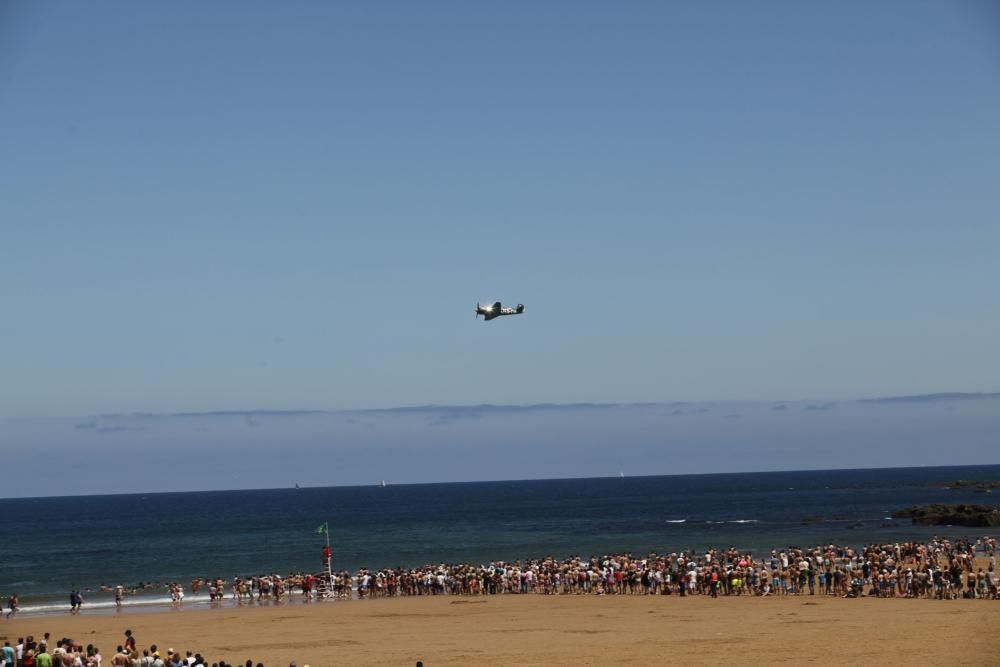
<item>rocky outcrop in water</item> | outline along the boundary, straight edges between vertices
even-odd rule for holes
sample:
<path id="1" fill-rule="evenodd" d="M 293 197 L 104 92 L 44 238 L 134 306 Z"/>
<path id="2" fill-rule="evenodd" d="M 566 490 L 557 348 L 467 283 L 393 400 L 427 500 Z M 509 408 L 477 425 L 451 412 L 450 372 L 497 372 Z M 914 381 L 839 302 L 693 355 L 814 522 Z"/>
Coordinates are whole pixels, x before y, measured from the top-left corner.
<path id="1" fill-rule="evenodd" d="M 946 488 L 954 490 L 971 490 L 975 492 L 988 493 L 995 489 L 1000 489 L 1000 481 L 990 480 L 956 480 L 946 485 Z"/>
<path id="2" fill-rule="evenodd" d="M 975 527 L 995 527 L 1000 526 L 1000 507 L 990 505 L 972 504 L 960 504 L 956 505 L 942 504 L 933 504 L 924 506 L 917 506 L 893 512 L 892 518 L 910 518 L 913 524 L 924 525 L 957 525 Z"/>

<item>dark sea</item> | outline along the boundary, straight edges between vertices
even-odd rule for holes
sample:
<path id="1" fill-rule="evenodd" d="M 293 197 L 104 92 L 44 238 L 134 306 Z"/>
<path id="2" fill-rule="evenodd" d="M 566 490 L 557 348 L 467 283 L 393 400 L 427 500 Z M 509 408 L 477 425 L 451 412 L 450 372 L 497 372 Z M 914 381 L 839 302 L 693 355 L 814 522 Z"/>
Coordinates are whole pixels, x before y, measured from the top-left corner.
<path id="1" fill-rule="evenodd" d="M 178 581 L 186 584 L 194 578 L 235 577 L 274 572 L 320 571 L 324 537 L 315 530 L 328 521 L 335 569 L 517 559 L 621 552 L 646 553 L 734 546 L 759 552 L 775 547 L 829 543 L 857 545 L 929 538 L 934 535 L 980 537 L 989 529 L 911 526 L 908 521 L 889 518 L 893 510 L 924 503 L 997 503 L 996 496 L 943 487 L 956 479 L 999 480 L 1000 465 L 980 466 L 598 478 L 345 487 L 33 498 L 0 500 L 0 597 L 16 590 L 25 613 L 67 608 L 67 593 L 75 587 L 85 591 L 86 609 L 111 606 L 111 595 L 97 592 L 101 585 Z M 128 599 L 129 604 L 163 604 L 163 591 Z"/>

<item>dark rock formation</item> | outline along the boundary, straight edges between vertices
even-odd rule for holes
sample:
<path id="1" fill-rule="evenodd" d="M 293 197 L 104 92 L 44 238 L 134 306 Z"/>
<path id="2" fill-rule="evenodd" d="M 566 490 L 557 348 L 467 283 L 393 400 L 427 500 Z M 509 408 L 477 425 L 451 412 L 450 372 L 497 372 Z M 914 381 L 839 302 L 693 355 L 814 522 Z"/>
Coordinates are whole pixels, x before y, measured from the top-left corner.
<path id="1" fill-rule="evenodd" d="M 944 486 L 952 490 L 972 490 L 978 492 L 988 492 L 994 489 L 1000 489 L 1000 481 L 992 480 L 956 480 Z"/>
<path id="2" fill-rule="evenodd" d="M 913 524 L 924 525 L 957 525 L 975 527 L 995 527 L 1000 526 L 1000 507 L 989 505 L 979 505 L 961 504 L 957 505 L 939 504 L 933 504 L 924 506 L 917 506 L 893 512 L 892 518 L 910 518 Z"/>

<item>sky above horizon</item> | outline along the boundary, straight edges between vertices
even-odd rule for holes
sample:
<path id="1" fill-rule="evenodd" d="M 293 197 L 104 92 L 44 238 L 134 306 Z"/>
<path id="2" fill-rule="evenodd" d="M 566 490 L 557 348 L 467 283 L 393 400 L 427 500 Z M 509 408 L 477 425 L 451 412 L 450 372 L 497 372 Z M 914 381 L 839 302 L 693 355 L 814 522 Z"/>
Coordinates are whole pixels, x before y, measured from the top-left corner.
<path id="1" fill-rule="evenodd" d="M 104 414 L 279 410 L 354 410 L 422 405 L 838 400 L 944 392 L 996 392 L 1000 375 L 1000 6 L 990 2 L 548 2 L 538 3 L 388 2 L 40 3 L 0 3 L 0 345 L 0 440 L 12 443 L 9 423 Z M 470 316 L 477 301 L 527 305 L 525 315 L 485 323 Z"/>
<path id="2" fill-rule="evenodd" d="M 824 469 L 1000 464 L 1000 394 L 950 394 L 839 401 L 729 401 L 623 404 L 574 404 L 427 406 L 373 410 L 327 411 L 238 411 L 101 415 L 80 418 L 32 418 L 0 420 L 0 433 L 5 439 L 3 466 L 8 470 L 29 472 L 7 476 L 0 488 L 0 497 L 242 489 L 373 485 L 384 479 L 391 484 L 473 481 Z M 40 461 L 63 472 L 42 484 L 32 472 Z"/>

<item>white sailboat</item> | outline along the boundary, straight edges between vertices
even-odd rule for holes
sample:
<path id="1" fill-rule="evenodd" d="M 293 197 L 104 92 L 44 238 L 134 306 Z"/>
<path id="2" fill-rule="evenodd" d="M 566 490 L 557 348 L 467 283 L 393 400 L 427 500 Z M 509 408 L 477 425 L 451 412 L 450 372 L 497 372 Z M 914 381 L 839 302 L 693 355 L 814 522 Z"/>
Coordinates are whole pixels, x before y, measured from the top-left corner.
<path id="1" fill-rule="evenodd" d="M 380 488 L 384 488 L 386 487 L 386 483 L 384 479 L 380 481 Z"/>
<path id="2" fill-rule="evenodd" d="M 620 471 L 620 478 L 624 478 L 625 476 L 623 471 Z"/>

